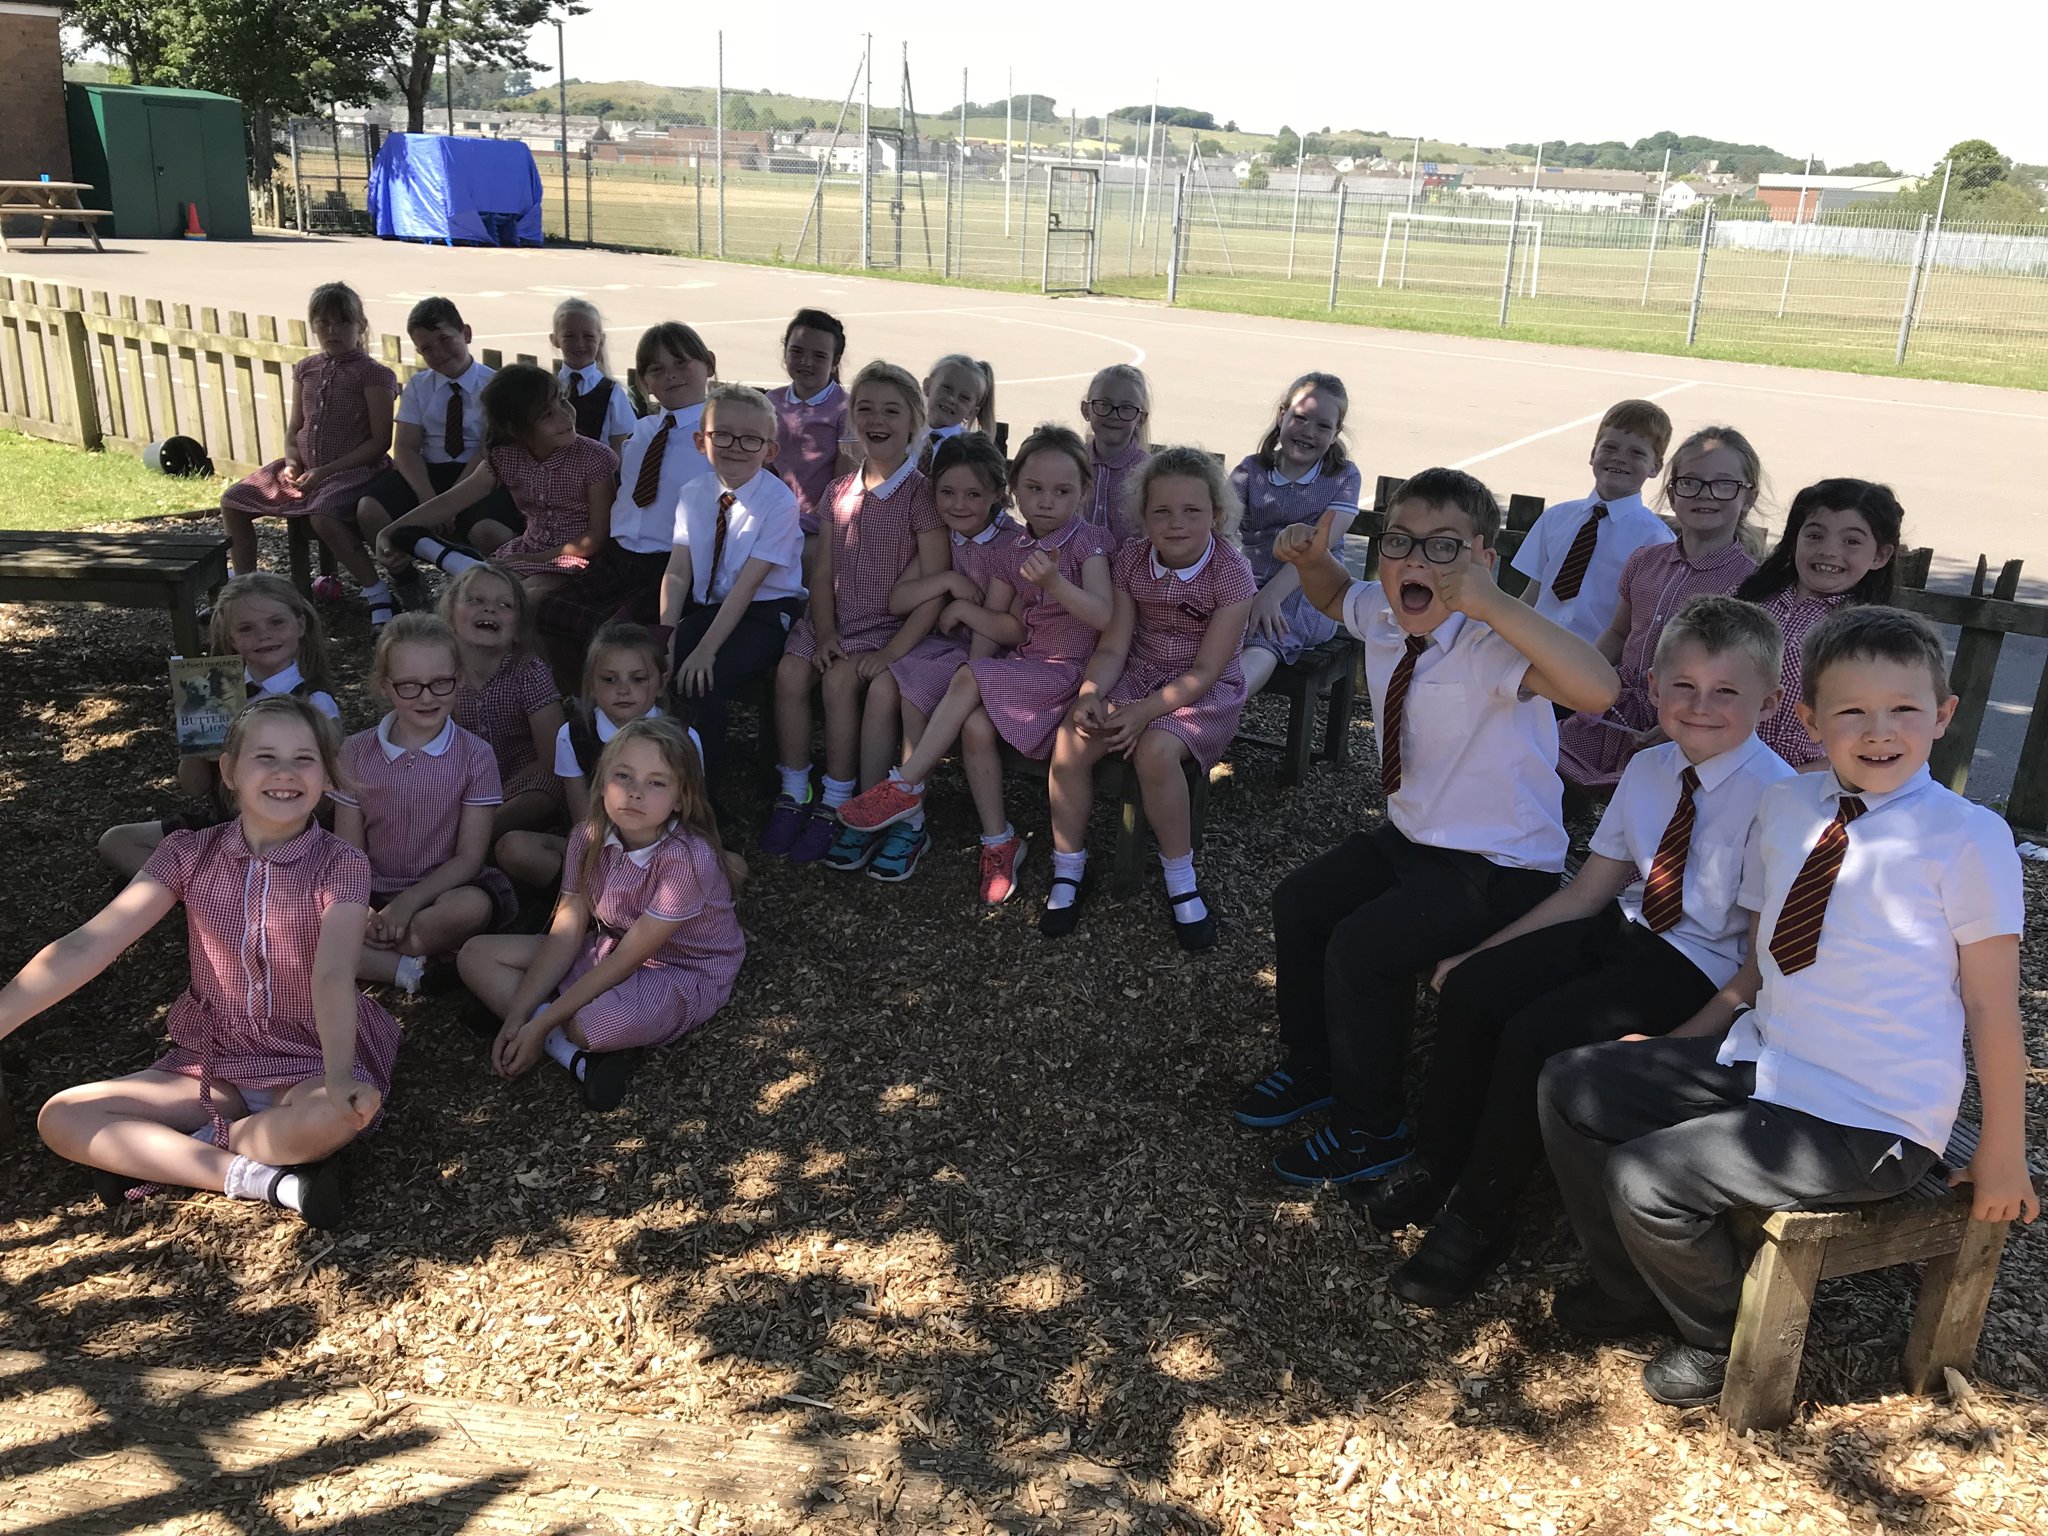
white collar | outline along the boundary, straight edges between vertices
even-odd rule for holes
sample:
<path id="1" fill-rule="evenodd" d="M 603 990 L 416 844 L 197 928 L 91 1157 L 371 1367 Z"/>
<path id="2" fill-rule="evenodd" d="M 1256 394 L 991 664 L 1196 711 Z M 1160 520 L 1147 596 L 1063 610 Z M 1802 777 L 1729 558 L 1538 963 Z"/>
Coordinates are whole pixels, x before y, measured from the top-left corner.
<path id="1" fill-rule="evenodd" d="M 677 823 L 672 819 L 665 827 L 661 836 L 642 849 L 625 849 L 615 829 L 608 832 L 603 846 L 608 848 L 619 847 L 635 866 L 644 869 L 651 863 L 662 842 L 673 832 Z"/>
<path id="2" fill-rule="evenodd" d="M 593 723 L 596 736 L 601 744 L 609 741 L 622 728 L 613 724 L 601 707 L 593 711 Z M 650 708 L 642 718 L 649 719 L 661 717 L 662 711 L 658 705 Z"/>
<path id="3" fill-rule="evenodd" d="M 264 694 L 285 694 L 300 686 L 304 680 L 299 664 L 296 660 L 268 678 L 259 682 L 245 666 L 245 686 L 253 688 Z"/>
<path id="4" fill-rule="evenodd" d="M 1827 774 L 1827 788 L 1823 795 L 1824 800 L 1839 800 L 1852 795 L 1863 802 L 1865 815 L 1894 801 L 1910 797 L 1932 784 L 1930 768 L 1924 763 L 1919 770 L 1895 790 L 1881 793 L 1868 791 L 1852 792 L 1843 787 L 1831 768 Z"/>
<path id="5" fill-rule="evenodd" d="M 1312 483 L 1319 478 L 1321 471 L 1321 463 L 1319 459 L 1306 473 L 1299 477 L 1291 478 L 1285 475 L 1277 464 L 1267 471 L 1268 482 L 1274 486 L 1303 485 Z"/>
<path id="6" fill-rule="evenodd" d="M 431 370 L 444 386 L 460 388 L 473 397 L 492 376 L 492 371 L 473 357 L 469 366 L 460 377 L 452 378 L 435 370 Z"/>
<path id="7" fill-rule="evenodd" d="M 966 423 L 960 423 L 947 427 L 927 427 L 926 432 L 928 438 L 935 443 L 964 434 L 967 430 Z"/>
<path id="8" fill-rule="evenodd" d="M 605 376 L 598 363 L 594 362 L 581 369 L 571 369 L 565 363 L 560 370 L 560 377 L 564 383 L 573 378 L 579 381 L 586 391 L 593 389 Z"/>
<path id="9" fill-rule="evenodd" d="M 377 739 L 387 761 L 396 761 L 410 751 L 418 751 L 433 757 L 441 757 L 452 745 L 456 728 L 452 715 L 444 721 L 443 728 L 431 741 L 419 748 L 403 748 L 392 740 L 390 729 L 395 716 L 395 711 L 385 715 L 376 728 Z"/>
<path id="10" fill-rule="evenodd" d="M 1216 544 L 1213 532 L 1202 555 L 1188 567 L 1170 571 L 1173 576 L 1183 583 L 1189 582 L 1204 569 L 1214 555 Z M 1170 572 L 1160 561 L 1155 548 L 1150 554 L 1151 571 L 1155 578 L 1162 578 Z"/>
<path id="11" fill-rule="evenodd" d="M 814 407 L 827 401 L 839 387 L 838 380 L 829 380 L 825 388 L 811 398 L 799 397 L 794 394 L 794 385 L 789 386 L 790 398 L 794 404 L 806 407 Z"/>
<path id="12" fill-rule="evenodd" d="M 1689 766 L 1696 773 L 1702 790 L 1711 791 L 1731 777 L 1759 750 L 1766 752 L 1772 751 L 1753 732 L 1739 744 L 1698 764 L 1692 764 L 1674 742 L 1674 766 L 1680 775 Z"/>
<path id="13" fill-rule="evenodd" d="M 956 547 L 972 544 L 977 545 L 985 545 L 997 536 L 1003 518 L 999 514 L 986 525 L 982 531 L 970 538 L 955 532 L 950 533 L 951 543 Z"/>
<path id="14" fill-rule="evenodd" d="M 1611 521 L 1618 513 L 1635 510 L 1647 510 L 1639 494 L 1608 500 L 1602 498 L 1595 487 L 1585 499 L 1588 511 L 1595 506 L 1605 506 Z"/>
<path id="15" fill-rule="evenodd" d="M 1023 541 L 1028 547 L 1040 549 L 1060 549 L 1073 538 L 1082 520 L 1077 514 L 1045 538 L 1036 538 L 1031 534 L 1028 524 L 1022 525 Z"/>
<path id="16" fill-rule="evenodd" d="M 916 468 L 915 455 L 907 455 L 902 465 L 883 482 L 879 485 L 871 488 L 862 486 L 864 493 L 873 496 L 878 500 L 888 500 Z"/>

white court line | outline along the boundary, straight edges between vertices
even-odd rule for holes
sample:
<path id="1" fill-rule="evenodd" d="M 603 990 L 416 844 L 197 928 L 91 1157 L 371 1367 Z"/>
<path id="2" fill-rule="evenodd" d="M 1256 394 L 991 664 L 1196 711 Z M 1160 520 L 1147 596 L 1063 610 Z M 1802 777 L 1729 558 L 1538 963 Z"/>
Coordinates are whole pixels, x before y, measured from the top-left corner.
<path id="1" fill-rule="evenodd" d="M 1455 462 L 1447 467 L 1463 470 L 1510 452 L 1531 443 L 1546 439 L 1600 420 L 1606 415 L 1608 407 L 1547 429 L 1530 434 L 1482 453 Z M 1643 397 L 1652 401 L 1662 399 L 1696 386 L 1698 381 L 1685 381 Z"/>

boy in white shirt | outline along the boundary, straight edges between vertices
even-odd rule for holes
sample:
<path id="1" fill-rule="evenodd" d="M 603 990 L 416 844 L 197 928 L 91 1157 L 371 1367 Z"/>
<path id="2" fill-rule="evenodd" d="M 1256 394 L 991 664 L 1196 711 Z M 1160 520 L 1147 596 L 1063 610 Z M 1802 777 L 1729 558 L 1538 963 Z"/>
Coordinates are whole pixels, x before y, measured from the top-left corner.
<path id="1" fill-rule="evenodd" d="M 1642 486 L 1660 470 L 1673 433 L 1669 414 L 1651 401 L 1632 399 L 1616 403 L 1603 416 L 1588 460 L 1596 478 L 1592 496 L 1551 505 L 1541 514 L 1513 558 L 1512 565 L 1530 579 L 1521 597 L 1541 614 L 1595 644 L 1611 623 L 1618 604 L 1620 577 L 1630 555 L 1641 546 L 1672 542 L 1674 533 L 1641 499 Z"/>
<path id="2" fill-rule="evenodd" d="M 661 585 L 661 623 L 672 635 L 672 689 L 680 711 L 694 720 L 703 740 L 707 780 L 716 787 L 722 766 L 727 704 L 751 679 L 773 670 L 781 658 L 787 633 L 804 608 L 803 539 L 797 494 L 766 468 L 777 456 L 778 415 L 765 394 L 745 386 L 720 384 L 710 389 L 696 441 L 714 471 L 683 487 L 673 533 L 673 548 Z"/>
<path id="3" fill-rule="evenodd" d="M 1690 1019 L 1737 973 L 1747 955 L 1750 915 L 1737 904 L 1745 847 L 1763 792 L 1793 771 L 1755 732 L 1779 704 L 1782 645 L 1776 621 L 1753 604 L 1713 595 L 1693 598 L 1672 617 L 1660 636 L 1649 684 L 1667 742 L 1632 758 L 1592 838 L 1591 854 L 1571 882 L 1477 948 L 1438 965 L 1435 1042 L 1419 1118 L 1416 1156 L 1383 1177 L 1349 1183 L 1343 1192 L 1384 1233 L 1437 1217 L 1420 1247 L 1389 1279 L 1392 1290 L 1417 1306 L 1445 1307 L 1464 1299 L 1509 1251 L 1518 1197 L 1543 1156 L 1535 1087 L 1545 1060 L 1576 1046 L 1633 1035 L 1660 1036 Z"/>
<path id="4" fill-rule="evenodd" d="M 1881 1199 L 1905 1191 L 1937 1162 L 1955 1121 L 1965 1082 L 1964 1034 L 1975 1059 L 1983 1113 L 1977 1153 L 1949 1182 L 1972 1184 L 1975 1219 L 2032 1221 L 2040 1209 L 2024 1160 L 2025 1057 L 2017 994 L 2024 901 L 2019 862 L 2004 821 L 1931 781 L 1926 760 L 1955 711 L 1940 640 L 1926 621 L 1893 608 L 1842 608 L 1805 640 L 1800 718 L 1827 756 L 1831 772 L 1794 775 L 1764 793 L 1738 899 L 1754 913 L 1750 957 L 1736 977 L 1688 1023 L 1662 1040 L 1594 1045 L 1552 1059 L 1538 1087 L 1543 1138 L 1593 1279 L 1556 1296 L 1558 1321 L 1589 1337 L 1672 1330 L 1680 1336 L 1643 1370 L 1644 1386 L 1657 1401 L 1686 1408 L 1717 1400 L 1724 1380 L 1746 1265 L 1726 1213 Z"/>
<path id="5" fill-rule="evenodd" d="M 1276 537 L 1274 555 L 1297 567 L 1307 600 L 1361 638 L 1380 751 L 1387 820 L 1291 872 L 1274 892 L 1276 1003 L 1287 1060 L 1246 1092 L 1235 1114 L 1241 1124 L 1276 1128 L 1330 1106 L 1330 1124 L 1273 1159 L 1276 1175 L 1294 1184 L 1341 1183 L 1386 1171 L 1412 1153 L 1402 1092 L 1411 980 L 1512 922 L 1556 889 L 1567 851 L 1552 704 L 1604 710 L 1620 687 L 1614 669 L 1591 645 L 1504 594 L 1492 581 L 1500 506 L 1485 485 L 1460 471 L 1431 468 L 1397 488 L 1379 545 L 1382 580 L 1358 583 L 1328 551 L 1334 510 L 1313 527 L 1293 524 Z"/>

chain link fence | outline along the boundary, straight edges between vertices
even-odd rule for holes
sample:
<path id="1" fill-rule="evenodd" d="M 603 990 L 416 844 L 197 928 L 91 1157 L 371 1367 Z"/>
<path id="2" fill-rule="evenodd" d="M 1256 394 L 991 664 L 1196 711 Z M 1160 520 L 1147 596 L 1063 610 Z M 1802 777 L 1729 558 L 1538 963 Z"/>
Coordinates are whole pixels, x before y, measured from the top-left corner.
<path id="1" fill-rule="evenodd" d="M 1667 216 L 1652 193 L 1644 210 L 1573 208 L 1545 192 L 1480 194 L 1383 174 L 1289 176 L 1287 188 L 1257 188 L 1251 138 L 1162 125 L 1147 117 L 1055 116 L 1048 96 L 1010 94 L 979 108 L 949 80 L 940 116 L 919 114 L 909 64 L 855 53 L 851 86 L 837 104 L 707 87 L 693 108 L 652 117 L 560 114 L 543 92 L 526 112 L 453 109 L 455 132 L 518 138 L 534 150 L 544 189 L 544 226 L 549 240 L 833 270 L 866 270 L 1040 291 L 1100 291 L 1216 309 L 1874 371 L 1897 371 L 2038 387 L 2048 380 L 2048 224 L 1993 227 L 1862 205 L 1786 219 L 1726 216 L 1706 200 Z M 317 232 L 367 232 L 367 175 L 391 114 L 346 113 L 294 122 L 279 173 L 291 190 L 275 200 L 285 223 Z"/>

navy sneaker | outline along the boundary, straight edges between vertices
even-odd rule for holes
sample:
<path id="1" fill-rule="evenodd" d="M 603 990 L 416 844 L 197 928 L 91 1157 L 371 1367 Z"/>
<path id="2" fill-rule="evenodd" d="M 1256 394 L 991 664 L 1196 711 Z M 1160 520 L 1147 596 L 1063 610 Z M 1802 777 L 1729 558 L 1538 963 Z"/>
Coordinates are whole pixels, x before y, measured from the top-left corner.
<path id="1" fill-rule="evenodd" d="M 1334 1102 L 1326 1086 L 1298 1078 L 1283 1065 L 1249 1087 L 1240 1099 L 1233 1116 L 1237 1122 L 1250 1128 L 1267 1129 L 1286 1127 L 1306 1115 L 1328 1109 Z"/>
<path id="2" fill-rule="evenodd" d="M 1324 1183 L 1343 1184 L 1356 1179 L 1382 1174 L 1412 1156 L 1415 1144 L 1404 1122 L 1388 1138 L 1326 1126 L 1306 1141 L 1282 1152 L 1272 1160 L 1272 1169 L 1279 1178 L 1291 1184 L 1313 1187 Z"/>
<path id="3" fill-rule="evenodd" d="M 854 828 L 838 822 L 835 816 L 828 818 L 821 814 L 814 825 L 832 827 L 830 839 L 814 859 L 821 857 L 827 868 L 851 872 L 865 869 L 880 850 L 884 834 Z M 799 862 L 810 862 L 801 857 L 804 851 L 801 847 L 791 855 Z"/>
<path id="4" fill-rule="evenodd" d="M 870 878 L 888 882 L 901 882 L 910 879 L 931 842 L 929 834 L 923 827 L 913 829 L 906 822 L 898 821 L 890 826 L 875 839 L 877 845 L 868 862 L 867 873 Z"/>

